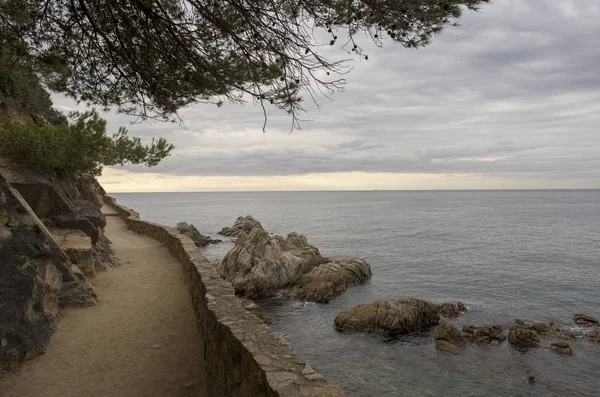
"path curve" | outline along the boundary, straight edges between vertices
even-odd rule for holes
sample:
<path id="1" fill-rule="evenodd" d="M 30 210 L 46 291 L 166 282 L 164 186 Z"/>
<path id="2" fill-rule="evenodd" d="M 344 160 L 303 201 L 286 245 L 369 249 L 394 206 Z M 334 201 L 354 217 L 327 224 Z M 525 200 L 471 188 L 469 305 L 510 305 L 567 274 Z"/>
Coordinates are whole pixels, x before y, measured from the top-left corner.
<path id="1" fill-rule="evenodd" d="M 0 394 L 4 397 L 145 397 L 149 396 L 172 397 L 204 396 L 205 379 L 202 362 L 203 354 L 189 294 L 184 282 L 181 266 L 163 245 L 152 239 L 128 230 L 123 222 L 113 213 L 107 216 L 106 236 L 113 242 L 112 247 L 122 265 L 116 269 L 98 273 L 91 281 L 99 295 L 99 304 L 94 307 L 64 310 L 59 316 L 57 327 L 46 353 L 26 362 L 18 370 L 0 376 Z M 112 213 L 109 209 L 103 208 L 104 213 Z"/>

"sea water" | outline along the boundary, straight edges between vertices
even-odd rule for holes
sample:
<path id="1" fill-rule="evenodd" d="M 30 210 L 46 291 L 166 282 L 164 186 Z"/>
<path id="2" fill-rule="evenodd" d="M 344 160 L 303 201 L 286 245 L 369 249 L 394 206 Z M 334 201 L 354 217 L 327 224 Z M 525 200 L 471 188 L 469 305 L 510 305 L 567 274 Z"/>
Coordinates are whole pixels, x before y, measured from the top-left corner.
<path id="1" fill-rule="evenodd" d="M 171 193 L 114 194 L 120 203 L 138 210 L 144 219 L 173 226 L 182 220 L 196 225 L 201 233 L 213 236 L 224 226 L 231 226 L 237 217 L 250 214 L 259 220 L 267 231 L 282 235 L 295 231 L 302 233 L 328 258 L 362 257 L 372 265 L 373 277 L 363 285 L 353 287 L 329 304 L 303 303 L 279 297 L 264 299 L 258 302 L 267 323 L 291 342 L 296 351 L 318 371 L 344 388 L 347 396 L 600 396 L 600 343 L 592 343 L 582 337 L 584 330 L 571 325 L 573 314 L 580 312 L 600 318 L 600 190 L 546 190 L 541 191 L 390 191 L 342 192 Z M 451 321 L 460 327 L 464 324 L 499 324 L 507 326 L 515 319 L 560 322 L 580 336 L 572 343 L 574 356 L 563 356 L 545 348 L 520 352 L 507 343 L 497 346 L 471 346 L 459 355 L 436 351 L 429 332 L 393 338 L 372 334 L 338 333 L 333 328 L 334 317 L 344 309 L 374 300 L 417 297 L 439 302 L 459 300 L 467 304 L 470 312 Z M 219 237 L 227 241 L 202 250 L 211 260 L 221 257 L 234 245 L 225 237 Z M 527 371 L 536 375 L 536 382 L 530 385 L 523 378 Z"/>

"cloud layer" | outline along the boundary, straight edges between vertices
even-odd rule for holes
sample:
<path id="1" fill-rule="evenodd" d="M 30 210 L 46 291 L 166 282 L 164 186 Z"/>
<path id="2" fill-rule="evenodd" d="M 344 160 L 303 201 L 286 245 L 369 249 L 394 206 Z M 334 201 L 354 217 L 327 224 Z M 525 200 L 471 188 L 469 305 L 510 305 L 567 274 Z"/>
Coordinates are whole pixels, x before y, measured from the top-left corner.
<path id="1" fill-rule="evenodd" d="M 474 175 L 478 180 L 547 181 L 549 187 L 557 187 L 551 181 L 577 181 L 576 187 L 600 188 L 600 144 L 598 138 L 600 123 L 600 23 L 600 3 L 576 0 L 498 0 L 475 14 L 466 12 L 459 28 L 447 28 L 429 47 L 411 51 L 387 42 L 382 49 L 363 43 L 370 60 L 352 62 L 353 70 L 347 77 L 347 91 L 333 95 L 333 102 L 320 97 L 320 110 L 310 104 L 302 130 L 288 134 L 291 120 L 285 115 L 271 110 L 266 134 L 262 133 L 262 109 L 250 104 L 244 107 L 200 105 L 181 112 L 186 128 L 171 124 L 145 124 L 129 126 L 131 133 L 146 138 L 162 135 L 178 147 L 171 157 L 153 169 L 130 167 L 124 171 L 152 175 L 219 177 L 278 176 L 359 172 L 422 175 Z M 108 113 L 110 129 L 129 124 L 130 118 Z M 57 106 L 72 107 L 69 100 L 56 96 Z M 326 49 L 330 58 L 344 55 L 340 50 Z"/>

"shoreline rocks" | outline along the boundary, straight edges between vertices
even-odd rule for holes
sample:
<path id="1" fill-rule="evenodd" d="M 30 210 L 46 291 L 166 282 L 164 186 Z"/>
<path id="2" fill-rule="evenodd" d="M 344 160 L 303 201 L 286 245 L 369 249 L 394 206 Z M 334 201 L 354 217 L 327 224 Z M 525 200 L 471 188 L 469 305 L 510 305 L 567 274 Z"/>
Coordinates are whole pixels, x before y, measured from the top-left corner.
<path id="1" fill-rule="evenodd" d="M 422 299 L 414 298 L 406 299 L 380 300 L 367 304 L 363 304 L 343 311 L 337 315 L 334 322 L 335 328 L 339 331 L 372 332 L 379 332 L 387 334 L 406 334 L 414 332 L 427 330 L 438 324 L 440 320 L 436 305 L 431 302 Z"/>
<path id="2" fill-rule="evenodd" d="M 361 283 L 370 278 L 372 274 L 370 265 L 362 259 L 353 258 L 322 264 L 315 267 L 298 280 L 293 289 L 293 296 L 297 299 L 325 303 L 330 301 L 344 292 L 350 287 Z"/>
<path id="3" fill-rule="evenodd" d="M 560 354 L 569 355 L 573 355 L 573 352 L 570 346 L 567 341 L 561 339 L 557 341 L 550 344 L 550 349 Z"/>
<path id="4" fill-rule="evenodd" d="M 527 325 L 522 321 L 516 320 L 514 324 L 510 327 L 508 335 L 508 340 L 511 344 L 520 349 L 536 348 L 541 346 L 541 342 L 536 331 L 532 327 Z"/>
<path id="5" fill-rule="evenodd" d="M 236 237 L 243 233 L 249 234 L 254 228 L 258 226 L 262 229 L 261 223 L 255 219 L 250 215 L 243 217 L 238 217 L 232 227 L 224 227 L 218 234 L 230 237 Z"/>
<path id="6" fill-rule="evenodd" d="M 463 339 L 471 343 L 475 343 L 479 345 L 483 344 L 498 345 L 508 338 L 503 334 L 503 327 L 499 325 L 482 326 L 464 325 L 461 332 Z"/>
<path id="7" fill-rule="evenodd" d="M 465 349 L 466 345 L 465 341 L 460 331 L 451 323 L 445 320 L 441 319 L 438 326 L 435 329 L 433 338 L 437 349 L 448 352 L 455 353 L 460 353 Z"/>
<path id="8" fill-rule="evenodd" d="M 210 237 L 202 235 L 196 227 L 192 224 L 188 224 L 185 222 L 180 222 L 176 224 L 176 228 L 179 232 L 193 240 L 196 246 L 200 248 L 208 246 L 210 244 L 214 244 L 222 242 L 222 240 L 215 240 Z"/>
<path id="9" fill-rule="evenodd" d="M 588 340 L 594 342 L 600 342 L 600 330 L 591 330 L 593 331 L 588 331 L 585 335 Z"/>
<path id="10" fill-rule="evenodd" d="M 579 325 L 588 326 L 600 326 L 600 321 L 599 321 L 595 318 L 582 313 L 578 313 L 574 315 L 574 320 L 575 324 Z"/>

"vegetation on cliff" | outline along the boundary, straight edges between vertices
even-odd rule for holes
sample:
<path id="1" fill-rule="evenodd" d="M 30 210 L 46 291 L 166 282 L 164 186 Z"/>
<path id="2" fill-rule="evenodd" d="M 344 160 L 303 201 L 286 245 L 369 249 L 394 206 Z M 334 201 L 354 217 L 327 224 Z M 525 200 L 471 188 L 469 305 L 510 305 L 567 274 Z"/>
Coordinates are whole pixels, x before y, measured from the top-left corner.
<path id="1" fill-rule="evenodd" d="M 155 166 L 174 149 L 163 137 L 152 141 L 151 145 L 143 145 L 139 137 L 129 137 L 124 127 L 111 137 L 106 135 L 106 121 L 99 117 L 98 113 L 93 110 L 82 113 L 75 112 L 69 115 L 73 122 L 54 125 L 50 124 L 41 125 L 30 119 L 9 119 L 0 123 L 0 153 L 14 161 L 35 168 L 52 168 L 60 173 L 100 175 L 104 166 L 131 164 L 144 164 L 148 166 Z"/>

